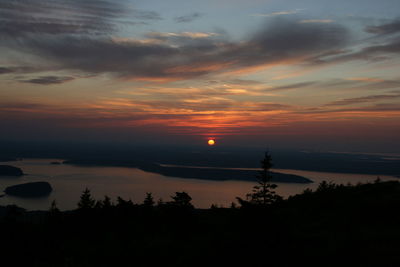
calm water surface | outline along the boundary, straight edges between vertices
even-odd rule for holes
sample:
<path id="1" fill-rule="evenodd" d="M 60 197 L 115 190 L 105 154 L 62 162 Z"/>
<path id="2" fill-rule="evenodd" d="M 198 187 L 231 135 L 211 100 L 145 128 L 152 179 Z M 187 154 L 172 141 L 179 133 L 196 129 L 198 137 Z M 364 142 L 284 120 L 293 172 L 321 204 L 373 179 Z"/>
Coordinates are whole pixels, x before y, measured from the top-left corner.
<path id="1" fill-rule="evenodd" d="M 2 163 L 20 167 L 27 175 L 20 177 L 0 177 L 0 191 L 11 185 L 36 181 L 47 181 L 52 185 L 53 191 L 49 197 L 33 199 L 19 198 L 8 196 L 0 197 L 0 205 L 15 204 L 30 210 L 45 210 L 49 208 L 52 201 L 56 200 L 58 207 L 63 210 L 75 209 L 81 193 L 86 187 L 90 189 L 95 199 L 100 199 L 107 195 L 114 199 L 119 196 L 137 203 L 143 201 L 146 192 L 152 192 L 156 200 L 160 198 L 168 202 L 171 195 L 178 191 L 186 191 L 192 196 L 194 205 L 199 208 L 207 208 L 214 204 L 229 206 L 236 196 L 244 197 L 246 193 L 250 192 L 254 183 L 238 181 L 214 181 L 168 177 L 158 174 L 146 172 L 135 168 L 117 167 L 86 167 L 70 165 L 50 165 L 51 161 L 63 161 L 55 159 L 25 159 L 21 161 Z M 354 183 L 372 181 L 376 179 L 377 175 L 366 175 L 316 172 L 293 170 L 275 170 L 283 173 L 296 174 L 309 178 L 316 182 L 312 184 L 278 184 L 277 192 L 285 197 L 299 193 L 308 188 L 315 189 L 321 181 L 325 180 L 340 183 Z M 390 176 L 379 176 L 383 180 L 392 180 L 397 178 Z"/>

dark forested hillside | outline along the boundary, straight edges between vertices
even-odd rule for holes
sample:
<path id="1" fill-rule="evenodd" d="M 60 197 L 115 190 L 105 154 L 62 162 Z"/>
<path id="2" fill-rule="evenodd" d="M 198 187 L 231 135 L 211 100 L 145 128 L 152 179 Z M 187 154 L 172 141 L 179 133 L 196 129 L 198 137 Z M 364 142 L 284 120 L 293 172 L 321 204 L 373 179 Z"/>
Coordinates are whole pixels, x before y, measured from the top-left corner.
<path id="1" fill-rule="evenodd" d="M 400 206 L 400 184 L 396 182 L 377 182 L 376 183 L 351 186 L 322 183 L 316 192 L 308 191 L 287 200 L 280 200 L 268 205 L 234 205 L 230 208 L 213 207 L 206 210 L 195 209 L 190 203 L 191 197 L 184 192 L 179 192 L 168 202 L 155 203 L 149 193 L 143 203 L 138 204 L 119 198 L 114 202 L 107 197 L 103 200 L 95 201 L 88 190 L 83 193 L 77 209 L 72 211 L 60 212 L 54 204 L 48 212 L 28 212 L 13 206 L 0 208 L 2 236 L 1 249 L 3 262 L 33 266 L 239 266 L 328 266 L 396 266 L 400 261 L 400 215 L 398 211 Z"/>

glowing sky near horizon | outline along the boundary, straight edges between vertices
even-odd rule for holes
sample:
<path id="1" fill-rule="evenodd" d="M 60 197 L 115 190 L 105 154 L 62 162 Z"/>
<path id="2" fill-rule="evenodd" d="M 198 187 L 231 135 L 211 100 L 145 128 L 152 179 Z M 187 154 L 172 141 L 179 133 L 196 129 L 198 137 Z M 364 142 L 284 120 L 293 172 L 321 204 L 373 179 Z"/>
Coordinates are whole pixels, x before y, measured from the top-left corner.
<path id="1" fill-rule="evenodd" d="M 0 122 L 2 126 L 0 140 L 91 140 L 161 142 L 167 144 L 203 143 L 210 136 L 218 137 L 218 143 L 239 145 L 272 143 L 332 149 L 339 146 L 357 149 L 364 147 L 374 150 L 400 149 L 400 7 L 399 0 L 372 1 L 368 0 L 328 1 L 324 0 L 227 0 L 199 1 L 67 0 L 17 0 L 0 2 Z"/>

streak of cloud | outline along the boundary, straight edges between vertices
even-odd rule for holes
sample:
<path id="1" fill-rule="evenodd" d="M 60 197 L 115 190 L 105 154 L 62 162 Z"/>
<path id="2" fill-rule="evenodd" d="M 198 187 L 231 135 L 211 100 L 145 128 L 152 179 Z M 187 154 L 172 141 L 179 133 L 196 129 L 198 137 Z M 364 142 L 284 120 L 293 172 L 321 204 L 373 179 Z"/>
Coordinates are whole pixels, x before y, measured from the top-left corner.
<path id="1" fill-rule="evenodd" d="M 201 13 L 195 12 L 193 13 L 181 16 L 175 17 L 174 20 L 175 22 L 180 23 L 187 23 L 192 22 L 197 19 L 201 18 L 204 15 Z"/>
<path id="2" fill-rule="evenodd" d="M 326 104 L 326 106 L 343 106 L 348 105 L 361 104 L 386 100 L 394 100 L 398 98 L 400 98 L 400 93 L 396 93 L 398 94 L 393 94 L 375 95 L 371 95 L 362 97 L 352 98 L 345 99 L 336 101 Z"/>
<path id="3" fill-rule="evenodd" d="M 62 76 L 41 76 L 41 77 L 30 79 L 25 80 L 21 80 L 21 82 L 25 83 L 38 84 L 43 85 L 60 84 L 74 80 L 74 77 Z"/>
<path id="4" fill-rule="evenodd" d="M 278 12 L 266 13 L 262 13 L 254 14 L 251 16 L 262 17 L 270 17 L 286 15 L 292 15 L 297 14 L 303 10 L 305 9 L 295 9 L 295 10 L 277 11 Z"/>
<path id="5" fill-rule="evenodd" d="M 302 20 L 298 22 L 300 23 L 333 23 L 334 21 L 335 20 L 327 19 L 305 19 L 307 20 Z"/>
<path id="6" fill-rule="evenodd" d="M 393 21 L 392 22 L 375 26 L 369 26 L 365 28 L 365 31 L 369 33 L 382 35 L 386 35 L 398 33 L 400 32 L 400 19 L 397 19 Z"/>

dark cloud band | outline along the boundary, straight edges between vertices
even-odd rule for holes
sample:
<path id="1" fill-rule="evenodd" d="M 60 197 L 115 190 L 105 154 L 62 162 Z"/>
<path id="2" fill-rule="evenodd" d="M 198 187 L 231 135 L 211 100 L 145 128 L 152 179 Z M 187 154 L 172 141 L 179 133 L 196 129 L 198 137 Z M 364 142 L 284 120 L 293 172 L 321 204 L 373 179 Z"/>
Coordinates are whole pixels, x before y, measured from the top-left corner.
<path id="1" fill-rule="evenodd" d="M 26 80 L 22 80 L 21 82 L 28 83 L 44 85 L 59 84 L 74 80 L 74 77 L 62 76 L 44 76 L 40 77 Z"/>
<path id="2" fill-rule="evenodd" d="M 271 24 L 265 25 L 262 29 L 251 36 L 247 41 L 235 43 L 227 40 L 220 36 L 195 39 L 188 36 L 181 36 L 171 44 L 168 39 L 157 42 L 141 42 L 137 40 L 118 40 L 110 38 L 92 38 L 85 36 L 71 36 L 52 38 L 26 38 L 20 48 L 26 52 L 41 57 L 58 65 L 63 68 L 79 70 L 91 73 L 113 73 L 119 77 L 158 79 L 189 79 L 212 73 L 217 73 L 234 71 L 271 64 L 279 64 L 288 61 L 303 61 L 317 53 L 321 53 L 342 47 L 348 38 L 346 29 L 337 25 L 300 24 L 294 21 L 278 20 Z"/>

